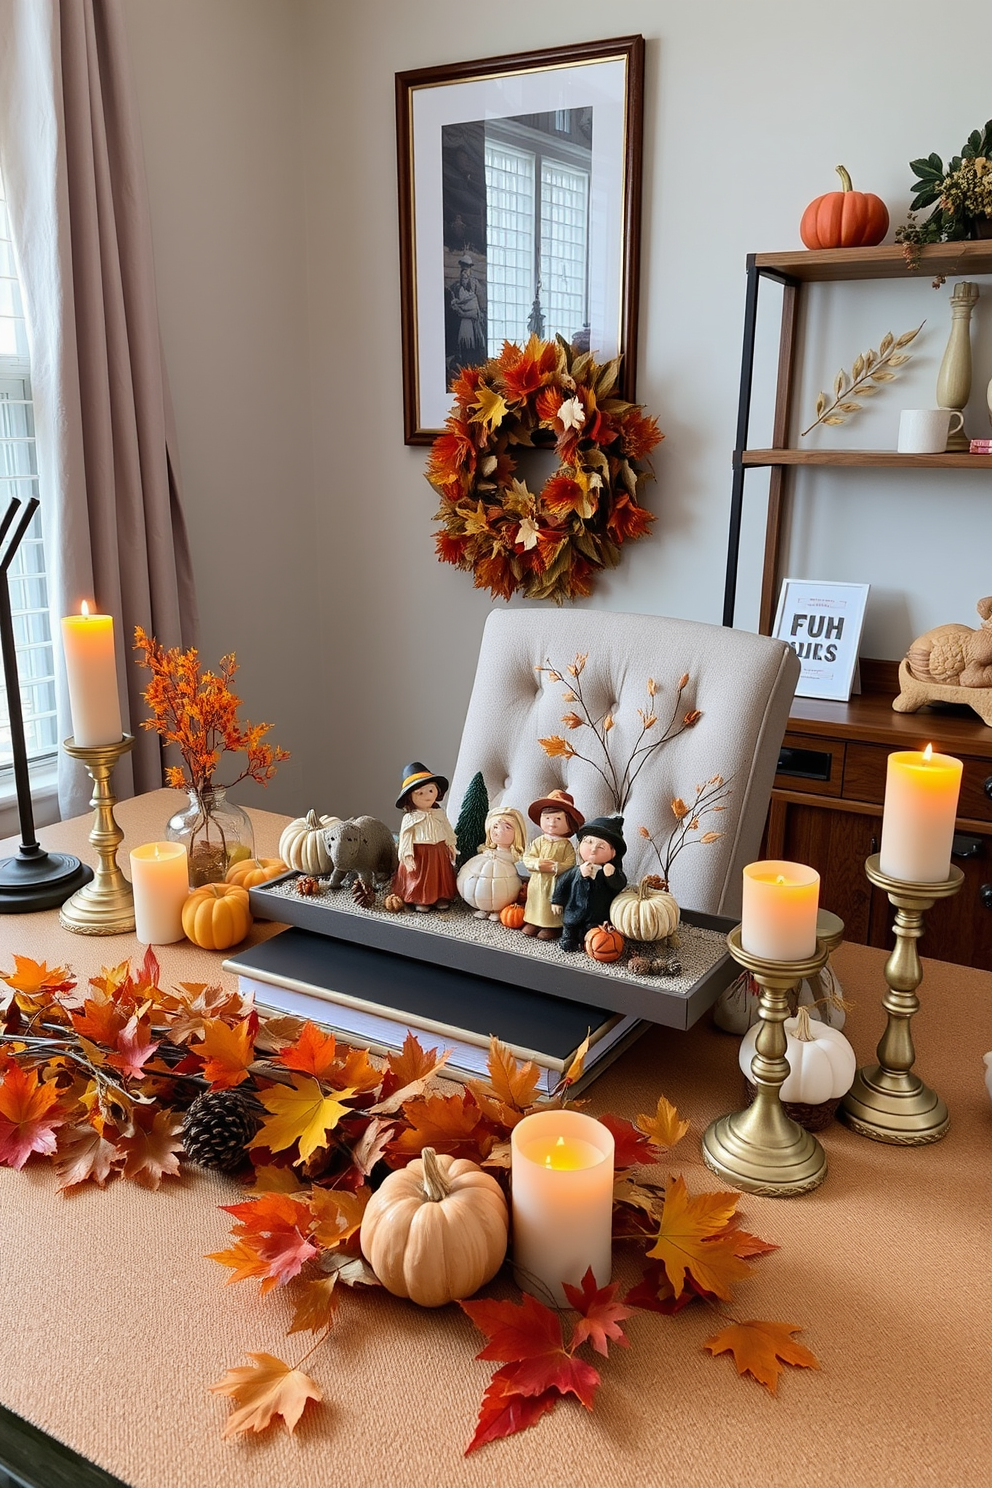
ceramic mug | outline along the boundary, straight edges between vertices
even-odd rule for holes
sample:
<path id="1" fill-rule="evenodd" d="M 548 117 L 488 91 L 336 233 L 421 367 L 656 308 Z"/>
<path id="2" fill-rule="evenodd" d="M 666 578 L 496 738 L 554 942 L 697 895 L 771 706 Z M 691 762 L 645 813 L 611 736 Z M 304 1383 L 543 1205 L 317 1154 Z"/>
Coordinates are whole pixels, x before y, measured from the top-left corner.
<path id="1" fill-rule="evenodd" d="M 963 414 L 956 410 L 942 409 L 906 410 L 901 411 L 897 448 L 898 452 L 916 454 L 941 453 L 946 450 L 949 434 L 962 430 L 964 422 Z M 952 427 L 952 420 L 958 421 Z"/>

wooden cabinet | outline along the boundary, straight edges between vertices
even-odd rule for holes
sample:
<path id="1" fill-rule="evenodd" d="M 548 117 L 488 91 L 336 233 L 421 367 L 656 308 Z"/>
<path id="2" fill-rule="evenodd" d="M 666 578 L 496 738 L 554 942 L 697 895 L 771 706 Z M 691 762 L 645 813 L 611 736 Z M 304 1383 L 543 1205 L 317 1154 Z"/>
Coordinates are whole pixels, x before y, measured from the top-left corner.
<path id="1" fill-rule="evenodd" d="M 847 704 L 796 698 L 773 790 L 764 847 L 768 856 L 809 863 L 822 874 L 821 904 L 844 918 L 848 939 L 879 946 L 892 946 L 892 909 L 885 895 L 872 887 L 864 873 L 864 860 L 878 850 L 887 756 L 892 750 L 922 748 L 927 742 L 962 759 L 964 770 L 953 862 L 966 874 L 959 894 L 935 905 L 927 914 L 920 953 L 960 964 L 992 969 L 992 730 L 964 711 L 945 712 L 928 709 L 912 715 L 893 713 L 890 701 L 897 691 L 894 664 L 863 664 L 866 680 L 879 689 L 851 699 Z"/>

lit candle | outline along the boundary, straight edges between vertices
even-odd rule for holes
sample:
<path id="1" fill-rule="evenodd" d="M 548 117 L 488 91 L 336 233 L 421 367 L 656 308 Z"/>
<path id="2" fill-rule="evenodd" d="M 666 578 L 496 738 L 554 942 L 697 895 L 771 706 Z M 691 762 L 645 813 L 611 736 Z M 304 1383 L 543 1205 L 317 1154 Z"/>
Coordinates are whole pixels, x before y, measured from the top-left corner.
<path id="1" fill-rule="evenodd" d="M 578 1286 L 590 1265 L 599 1287 L 610 1283 L 612 1265 L 612 1221 L 615 1141 L 607 1126 L 580 1112 L 555 1110 L 528 1115 L 514 1127 L 511 1139 L 511 1177 L 514 1269 L 518 1285 L 547 1301 L 549 1294 L 560 1305 L 568 1305 L 563 1286 L 565 1282 Z"/>
<path id="2" fill-rule="evenodd" d="M 785 861 L 767 860 L 747 865 L 743 871 L 743 892 L 741 944 L 745 951 L 769 961 L 789 962 L 806 960 L 815 953 L 819 887 L 819 874 L 807 866 Z"/>
<path id="3" fill-rule="evenodd" d="M 187 851 L 183 843 L 157 842 L 137 847 L 130 852 L 136 936 L 142 944 L 153 945 L 170 944 L 183 938 L 182 909 L 189 892 Z"/>
<path id="4" fill-rule="evenodd" d="M 962 762 L 954 757 L 934 752 L 929 744 L 924 751 L 904 751 L 889 754 L 884 802 L 879 865 L 882 873 L 905 882 L 936 883 L 945 881 L 949 875 L 952 842 L 962 775 Z"/>
<path id="5" fill-rule="evenodd" d="M 61 624 L 74 744 L 80 747 L 94 747 L 119 742 L 123 736 L 118 688 L 112 616 L 91 614 L 84 600 L 80 615 L 62 618 Z"/>

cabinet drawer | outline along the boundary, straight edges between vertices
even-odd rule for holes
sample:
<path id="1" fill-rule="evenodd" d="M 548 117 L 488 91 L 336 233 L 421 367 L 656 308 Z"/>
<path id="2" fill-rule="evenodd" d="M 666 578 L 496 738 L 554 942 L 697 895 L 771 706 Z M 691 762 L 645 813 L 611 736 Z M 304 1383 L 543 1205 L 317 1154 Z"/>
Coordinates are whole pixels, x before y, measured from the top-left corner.
<path id="1" fill-rule="evenodd" d="M 779 789 L 799 790 L 805 793 L 841 796 L 844 768 L 845 744 L 835 739 L 819 738 L 797 733 L 785 733 L 774 784 Z"/>
<path id="2" fill-rule="evenodd" d="M 888 754 L 893 752 L 888 746 L 848 743 L 846 747 L 843 786 L 843 795 L 848 799 L 882 803 L 884 796 Z M 963 775 L 958 814 L 961 818 L 992 822 L 992 760 L 965 756 L 963 760 Z"/>

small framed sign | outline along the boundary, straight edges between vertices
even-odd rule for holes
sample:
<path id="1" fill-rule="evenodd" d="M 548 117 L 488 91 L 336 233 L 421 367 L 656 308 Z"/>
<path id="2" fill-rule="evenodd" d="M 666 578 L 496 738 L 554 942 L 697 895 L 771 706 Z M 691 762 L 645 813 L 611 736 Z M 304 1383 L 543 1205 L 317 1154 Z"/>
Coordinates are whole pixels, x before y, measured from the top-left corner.
<path id="1" fill-rule="evenodd" d="M 793 647 L 800 659 L 802 669 L 795 695 L 845 701 L 850 699 L 870 585 L 785 578 L 783 582 L 773 634 Z"/>

